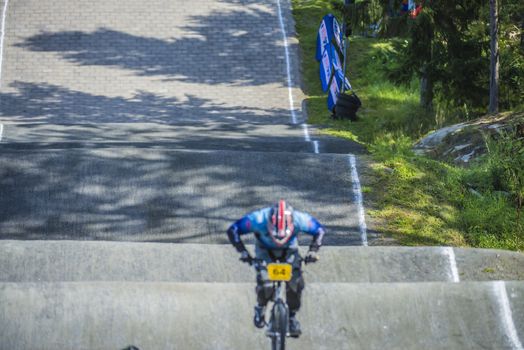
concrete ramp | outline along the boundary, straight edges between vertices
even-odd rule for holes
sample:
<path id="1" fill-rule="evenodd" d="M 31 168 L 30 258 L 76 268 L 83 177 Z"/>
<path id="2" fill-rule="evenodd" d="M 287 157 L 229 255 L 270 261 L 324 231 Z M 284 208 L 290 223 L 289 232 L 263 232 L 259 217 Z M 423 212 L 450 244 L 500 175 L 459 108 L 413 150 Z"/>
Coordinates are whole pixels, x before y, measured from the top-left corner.
<path id="1" fill-rule="evenodd" d="M 109 242 L 55 241 L 0 241 L 0 282 L 66 282 L 93 281 L 172 282 L 253 283 L 255 271 L 238 261 L 238 255 L 232 245 Z M 445 248 L 439 247 L 352 247 L 323 246 L 320 252 L 320 263 L 307 265 L 304 269 L 306 281 L 316 283 L 346 282 L 351 283 L 414 282 L 453 282 L 452 265 L 456 266 L 458 277 L 461 281 L 524 280 L 524 254 L 498 250 Z M 450 260 L 449 251 L 453 252 L 454 258 Z M 254 247 L 247 246 L 252 252 Z"/>
<path id="2" fill-rule="evenodd" d="M 92 282 L 88 283 L 0 283 L 0 338 L 5 349 L 17 350 L 28 349 L 122 349 L 131 344 L 142 349 L 269 349 L 268 339 L 251 325 L 252 308 L 254 300 L 253 286 L 249 284 L 227 283 L 206 284 L 196 283 L 131 283 Z M 303 309 L 300 315 L 304 333 L 300 340 L 289 340 L 289 349 L 514 349 L 516 336 L 524 334 L 523 311 L 524 282 L 469 282 L 457 284 L 439 283 L 381 284 L 310 284 L 305 292 Z M 507 313 L 499 294 L 501 287 L 506 290 L 515 321 L 510 325 L 506 324 Z"/>
<path id="3" fill-rule="evenodd" d="M 254 270 L 238 261 L 238 253 L 229 245 L 60 241 L 0 241 L 0 349 L 122 349 L 131 345 L 145 349 L 269 349 L 268 339 L 252 325 L 255 278 Z M 299 316 L 304 333 L 300 340 L 289 339 L 290 349 L 522 349 L 520 340 L 524 335 L 524 255 L 507 251 L 473 249 L 385 247 L 348 247 L 324 246 L 321 251 L 321 261 L 304 268 L 307 283 Z M 452 265 L 461 282 L 453 284 Z"/>

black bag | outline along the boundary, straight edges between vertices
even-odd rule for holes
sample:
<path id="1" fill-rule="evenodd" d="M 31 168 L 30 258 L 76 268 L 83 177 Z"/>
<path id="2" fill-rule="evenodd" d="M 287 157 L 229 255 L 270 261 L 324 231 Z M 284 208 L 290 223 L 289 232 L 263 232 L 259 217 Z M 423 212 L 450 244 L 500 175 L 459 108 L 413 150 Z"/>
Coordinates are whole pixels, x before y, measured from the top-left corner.
<path id="1" fill-rule="evenodd" d="M 338 119 L 349 119 L 353 121 L 359 120 L 356 113 L 362 104 L 360 100 L 356 94 L 352 91 L 351 95 L 345 94 L 339 94 L 333 112 L 333 118 Z"/>

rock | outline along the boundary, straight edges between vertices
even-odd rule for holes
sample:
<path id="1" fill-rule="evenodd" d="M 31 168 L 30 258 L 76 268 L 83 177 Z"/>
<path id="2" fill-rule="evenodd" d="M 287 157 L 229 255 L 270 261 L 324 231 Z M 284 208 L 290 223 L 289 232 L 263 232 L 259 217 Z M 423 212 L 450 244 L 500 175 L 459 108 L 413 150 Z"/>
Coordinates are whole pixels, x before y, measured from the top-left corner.
<path id="1" fill-rule="evenodd" d="M 473 121 L 465 122 L 449 126 L 443 128 L 432 132 L 420 140 L 415 144 L 413 149 L 416 154 L 429 156 L 436 159 L 446 161 L 457 165 L 466 166 L 470 164 L 473 160 L 486 153 L 487 149 L 486 144 L 486 137 L 491 136 L 496 137 L 512 130 L 520 130 L 524 125 L 524 112 L 508 112 L 493 116 L 486 116 Z"/>

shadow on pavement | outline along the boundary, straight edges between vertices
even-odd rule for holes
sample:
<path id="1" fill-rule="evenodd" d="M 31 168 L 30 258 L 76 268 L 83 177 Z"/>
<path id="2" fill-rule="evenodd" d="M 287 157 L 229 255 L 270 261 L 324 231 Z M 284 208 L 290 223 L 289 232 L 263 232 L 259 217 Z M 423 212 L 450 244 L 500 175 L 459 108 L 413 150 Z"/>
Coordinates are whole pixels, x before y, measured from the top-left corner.
<path id="1" fill-rule="evenodd" d="M 272 83 L 286 83 L 286 78 L 284 50 L 281 43 L 282 37 L 277 15 L 262 8 L 252 6 L 247 10 L 229 10 L 225 12 L 214 11 L 209 15 L 199 15 L 191 16 L 184 25 L 177 26 L 186 33 L 187 37 L 164 40 L 151 37 L 138 36 L 108 28 L 100 28 L 93 32 L 76 31 L 44 32 L 28 38 L 17 47 L 39 52 L 56 52 L 67 61 L 84 66 L 106 66 L 133 71 L 140 76 L 164 76 L 167 80 L 211 84 L 256 85 Z M 292 43 L 290 49 L 295 49 Z"/>

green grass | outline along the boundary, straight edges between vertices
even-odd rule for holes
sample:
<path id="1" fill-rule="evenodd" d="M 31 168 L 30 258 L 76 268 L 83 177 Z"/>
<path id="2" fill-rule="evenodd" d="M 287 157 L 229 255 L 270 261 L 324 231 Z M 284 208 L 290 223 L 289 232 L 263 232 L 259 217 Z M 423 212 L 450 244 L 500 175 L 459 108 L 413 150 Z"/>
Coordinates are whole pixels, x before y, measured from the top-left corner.
<path id="1" fill-rule="evenodd" d="M 396 59 L 395 41 L 356 37 L 351 38 L 349 48 L 348 73 L 352 86 L 362 101 L 363 107 L 358 112 L 360 122 L 332 120 L 326 104 L 326 96 L 321 89 L 317 63 L 314 59 L 317 30 L 323 16 L 331 12 L 339 18 L 326 0 L 293 0 L 293 9 L 302 55 L 302 69 L 307 99 L 308 122 L 320 126 L 323 133 L 356 141 L 366 145 L 374 160 L 372 175 L 365 192 L 366 200 L 373 209 L 367 212 L 374 218 L 375 228 L 403 245 L 435 245 L 468 246 L 517 250 L 524 251 L 524 215 L 519 216 L 511 199 L 506 196 L 494 195 L 492 189 L 483 188 L 480 194 L 469 189 L 470 183 L 491 181 L 490 175 L 480 166 L 464 169 L 415 155 L 411 151 L 412 143 L 432 129 L 437 128 L 438 120 L 418 106 L 419 93 L 417 81 L 413 81 L 410 86 L 398 86 L 388 80 L 384 68 Z"/>

